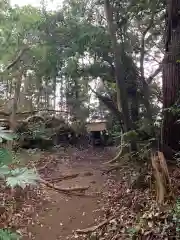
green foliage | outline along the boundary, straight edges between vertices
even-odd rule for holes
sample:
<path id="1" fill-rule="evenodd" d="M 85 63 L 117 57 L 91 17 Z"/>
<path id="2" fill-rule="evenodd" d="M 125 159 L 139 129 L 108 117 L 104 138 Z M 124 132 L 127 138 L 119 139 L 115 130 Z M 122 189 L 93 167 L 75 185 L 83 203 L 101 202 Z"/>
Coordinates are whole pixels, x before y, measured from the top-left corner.
<path id="1" fill-rule="evenodd" d="M 8 150 L 9 149 L 3 148 L 1 146 L 0 151 L 0 167 L 4 165 L 6 165 L 12 163 L 13 159 L 12 153 Z M 4 130 L 4 128 L 0 127 L 0 143 L 4 142 L 2 141 L 4 140 L 8 141 L 12 141 L 16 138 L 15 134 L 11 133 L 13 132 L 9 130 Z"/>
<path id="2" fill-rule="evenodd" d="M 179 116 L 180 114 L 180 112 L 179 107 L 178 107 L 174 105 L 175 106 L 173 106 L 169 108 L 163 109 L 164 113 L 166 110 L 166 112 L 170 112 L 171 114 L 175 116 Z"/>
<path id="3" fill-rule="evenodd" d="M 0 229 L 0 239 L 3 240 L 20 240 L 20 236 L 18 234 L 14 233 L 9 230 L 5 229 Z"/>
<path id="4" fill-rule="evenodd" d="M 11 141 L 15 139 L 16 137 L 16 135 L 10 130 L 4 130 L 4 128 L 2 127 L 0 127 L 0 144 L 3 140 L 7 140 L 8 142 L 8 140 Z"/>
<path id="5" fill-rule="evenodd" d="M 49 130 L 45 127 L 45 123 L 43 122 L 30 122 L 32 123 L 27 123 L 29 124 L 21 127 L 23 128 L 18 129 L 17 133 L 18 139 L 23 141 L 24 139 L 28 141 L 29 140 L 43 139 L 47 139 L 51 136 L 52 132 L 53 131 L 49 132 Z"/>
<path id="6" fill-rule="evenodd" d="M 29 185 L 35 185 L 39 179 L 39 175 L 33 170 L 35 169 L 22 168 L 10 169 L 12 168 L 8 166 L 14 162 L 14 158 L 12 152 L 5 148 L 0 148 L 0 177 L 4 179 L 5 179 L 7 185 L 13 188 L 17 186 L 24 188 Z M 1 128 L 0 131 L 0 138 L 3 140 L 11 141 L 14 139 L 14 135 L 10 131 L 6 131 Z"/>
<path id="7" fill-rule="evenodd" d="M 133 238 L 132 239 L 136 237 L 138 233 L 138 229 L 134 228 L 128 228 L 127 231 L 127 235 L 128 233 L 129 237 Z"/>
<path id="8" fill-rule="evenodd" d="M 179 198 L 176 202 L 175 208 L 173 210 L 173 221 L 175 222 L 176 228 L 176 236 L 178 240 L 180 237 L 180 200 Z"/>
<path id="9" fill-rule="evenodd" d="M 126 142 L 136 140 L 138 140 L 138 133 L 134 130 L 124 133 L 123 138 L 124 136 L 124 139 Z"/>
<path id="10" fill-rule="evenodd" d="M 6 184 L 12 188 L 18 186 L 24 189 L 26 186 L 31 185 L 36 185 L 38 180 L 40 179 L 39 175 L 38 174 L 34 169 L 30 169 L 26 168 L 27 167 L 21 168 L 12 169 L 6 164 L 12 163 L 12 158 L 10 155 L 8 160 L 11 160 L 7 162 L 7 160 L 5 157 L 4 162 L 6 165 L 1 165 L 0 170 L 0 177 L 4 179 L 6 182 Z"/>
<path id="11" fill-rule="evenodd" d="M 12 153 L 7 149 L 3 148 L 0 148 L 0 167 L 4 165 L 8 165 L 8 164 L 12 163 L 13 159 Z"/>
<path id="12" fill-rule="evenodd" d="M 42 138 L 46 138 L 47 136 L 46 132 L 45 125 L 44 123 L 32 123 L 34 124 L 29 124 L 28 127 L 28 132 L 31 137 L 32 135 L 32 139 Z"/>
<path id="13" fill-rule="evenodd" d="M 36 185 L 38 180 L 40 179 L 39 175 L 36 173 L 34 169 L 20 168 L 18 168 L 14 170 L 10 170 L 8 176 L 7 174 L 6 181 L 7 185 L 13 188 L 17 186 L 19 186 L 24 189 L 26 186 L 31 185 Z"/>

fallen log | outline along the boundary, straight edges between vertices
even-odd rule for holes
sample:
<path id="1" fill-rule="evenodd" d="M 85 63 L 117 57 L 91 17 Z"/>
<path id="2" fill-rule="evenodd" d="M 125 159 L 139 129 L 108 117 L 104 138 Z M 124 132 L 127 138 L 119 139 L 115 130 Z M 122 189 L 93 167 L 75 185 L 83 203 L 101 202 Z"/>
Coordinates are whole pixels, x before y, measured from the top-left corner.
<path id="1" fill-rule="evenodd" d="M 77 229 L 76 232 L 78 234 L 86 234 L 91 233 L 102 227 L 110 222 L 111 220 L 115 218 L 115 216 L 111 216 L 111 217 L 103 221 L 97 225 L 87 228 L 83 229 Z"/>
<path id="2" fill-rule="evenodd" d="M 43 185 L 47 185 L 46 186 L 58 191 L 64 193 L 68 193 L 66 194 L 78 191 L 80 192 L 84 192 L 85 190 L 89 189 L 89 186 L 85 187 L 80 187 L 66 188 L 62 188 L 58 186 L 48 182 L 48 181 L 41 179 L 40 178 L 40 183 L 45 184 Z"/>
<path id="3" fill-rule="evenodd" d="M 67 111 L 62 110 L 47 109 L 40 109 L 36 110 L 28 111 L 21 112 L 17 112 L 16 115 L 33 115 L 37 113 L 45 111 L 45 112 L 60 113 L 70 113 Z M 7 117 L 11 115 L 11 112 L 8 112 L 0 111 L 0 115 L 4 116 L 8 116 Z"/>

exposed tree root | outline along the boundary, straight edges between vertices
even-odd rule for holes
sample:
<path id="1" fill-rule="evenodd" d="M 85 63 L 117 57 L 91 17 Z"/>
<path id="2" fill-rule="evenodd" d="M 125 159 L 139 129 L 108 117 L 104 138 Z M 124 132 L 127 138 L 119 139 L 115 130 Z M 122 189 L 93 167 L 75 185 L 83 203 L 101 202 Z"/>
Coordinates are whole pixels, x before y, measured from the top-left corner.
<path id="1" fill-rule="evenodd" d="M 87 228 L 83 229 L 80 229 L 76 230 L 76 233 L 81 234 L 86 234 L 91 233 L 95 231 L 99 228 L 100 228 L 109 223 L 109 221 L 110 221 L 115 218 L 115 216 L 111 216 L 111 217 L 103 221 L 97 225 Z"/>
<path id="2" fill-rule="evenodd" d="M 79 174 L 69 174 L 71 175 L 66 175 L 58 177 L 59 178 L 50 179 L 46 179 L 47 182 L 55 183 L 58 182 L 65 180 L 71 179 L 75 178 L 79 176 Z"/>
<path id="3" fill-rule="evenodd" d="M 120 157 L 123 151 L 123 147 L 121 146 L 120 145 L 120 150 L 116 156 L 112 159 L 110 161 L 103 163 L 108 165 L 109 164 L 111 164 L 117 161 Z"/>
<path id="4" fill-rule="evenodd" d="M 102 172 L 107 174 L 115 170 L 117 170 L 121 168 L 123 166 L 120 164 L 116 164 L 112 165 L 109 169 L 103 171 L 105 172 Z"/>
<path id="5" fill-rule="evenodd" d="M 120 157 L 126 153 L 127 153 L 127 146 L 125 145 L 124 144 L 123 134 L 122 133 L 121 139 L 121 143 L 119 147 L 120 149 L 118 153 L 114 158 L 109 161 L 104 163 L 105 164 L 110 164 L 114 163 L 120 159 Z"/>
<path id="6" fill-rule="evenodd" d="M 38 168 L 37 166 L 36 168 L 38 172 L 43 170 L 44 169 L 51 163 L 55 160 L 54 159 L 53 156 L 52 158 L 50 158 L 48 162 L 47 162 L 42 166 Z M 35 167 L 35 166 L 34 165 L 34 167 Z"/>
<path id="7" fill-rule="evenodd" d="M 47 186 L 48 187 L 53 189 L 57 191 L 65 194 L 74 195 L 83 196 L 82 192 L 83 194 L 85 191 L 85 190 L 89 189 L 89 186 L 85 187 L 80 187 L 66 188 L 62 188 L 58 186 L 48 182 L 48 181 L 41 179 L 40 182 L 41 183 Z M 77 193 L 75 192 L 79 192 L 82 194 Z"/>

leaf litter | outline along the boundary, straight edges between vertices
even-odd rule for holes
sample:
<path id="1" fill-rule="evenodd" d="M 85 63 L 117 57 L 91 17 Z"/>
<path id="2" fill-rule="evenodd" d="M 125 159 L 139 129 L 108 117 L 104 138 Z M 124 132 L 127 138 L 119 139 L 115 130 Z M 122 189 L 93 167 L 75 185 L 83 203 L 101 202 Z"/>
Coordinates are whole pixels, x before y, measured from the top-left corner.
<path id="1" fill-rule="evenodd" d="M 156 239 L 161 240 L 175 239 L 180 239 L 177 235 L 177 222 L 180 221 L 180 217 L 173 222 L 174 214 L 174 209 L 176 204 L 174 199 L 168 199 L 164 205 L 160 206 L 156 203 L 154 193 L 152 189 L 148 188 L 146 190 L 142 189 L 134 189 L 129 187 L 128 181 L 129 177 L 127 172 L 125 172 L 126 177 L 120 176 L 121 180 L 116 180 L 112 177 L 107 180 L 106 185 L 108 191 L 103 193 L 104 199 L 104 203 L 102 208 L 104 212 L 104 219 L 108 219 L 111 215 L 112 220 L 106 222 L 107 224 L 102 227 L 98 227 L 90 234 L 84 235 L 84 239 L 97 239 L 101 240 L 116 239 L 125 240 L 129 239 L 138 240 L 149 240 Z M 180 169 L 175 166 L 170 169 L 171 180 L 174 187 L 173 191 L 178 197 L 180 189 L 180 183 L 177 181 L 180 175 Z M 133 170 L 129 173 L 132 175 Z"/>

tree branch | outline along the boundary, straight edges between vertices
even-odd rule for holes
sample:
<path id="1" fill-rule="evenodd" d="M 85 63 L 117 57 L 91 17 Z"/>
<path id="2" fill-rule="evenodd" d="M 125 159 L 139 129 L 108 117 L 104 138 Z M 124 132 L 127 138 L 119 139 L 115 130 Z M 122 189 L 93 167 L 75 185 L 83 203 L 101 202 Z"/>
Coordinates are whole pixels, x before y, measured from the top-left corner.
<path id="1" fill-rule="evenodd" d="M 151 84 L 154 78 L 161 72 L 162 68 L 162 63 L 155 71 L 153 74 L 146 79 L 147 84 Z"/>
<path id="2" fill-rule="evenodd" d="M 141 44 L 140 59 L 140 70 L 141 78 L 144 79 L 144 64 L 145 48 L 145 39 L 146 35 L 151 28 L 152 28 L 154 21 L 154 17 L 156 13 L 156 7 L 158 4 L 159 3 L 155 4 L 155 6 L 153 5 L 152 13 L 151 18 L 149 24 L 145 30 L 142 35 Z"/>
<path id="3" fill-rule="evenodd" d="M 153 11 L 152 16 L 150 20 L 149 24 L 145 31 L 143 32 L 141 41 L 141 45 L 140 58 L 140 71 L 141 77 L 143 80 L 144 76 L 144 64 L 145 48 L 145 39 L 146 35 L 152 26 L 154 21 L 154 13 Z"/>
<path id="4" fill-rule="evenodd" d="M 122 130 L 124 131 L 123 119 L 123 115 L 122 114 L 117 108 L 111 99 L 107 97 L 103 96 L 97 92 L 92 89 L 90 85 L 89 86 L 89 87 L 91 90 L 97 97 L 102 103 L 104 103 L 105 106 L 116 116 L 120 123 Z"/>
<path id="5" fill-rule="evenodd" d="M 94 232 L 98 229 L 109 223 L 111 220 L 115 218 L 115 216 L 111 216 L 111 217 L 103 221 L 97 225 L 83 229 L 78 229 L 77 228 L 76 233 L 81 234 L 86 234 Z"/>
<path id="6" fill-rule="evenodd" d="M 22 49 L 14 60 L 14 61 L 11 62 L 5 69 L 5 71 L 9 70 L 11 68 L 16 64 L 17 64 L 17 63 L 25 52 L 26 51 L 30 48 L 28 47 L 26 47 Z"/>
<path id="7" fill-rule="evenodd" d="M 161 61 L 159 61 L 152 55 L 147 52 L 146 51 L 146 55 L 147 55 L 153 59 L 153 61 L 154 61 L 159 64 L 161 64 Z"/>

